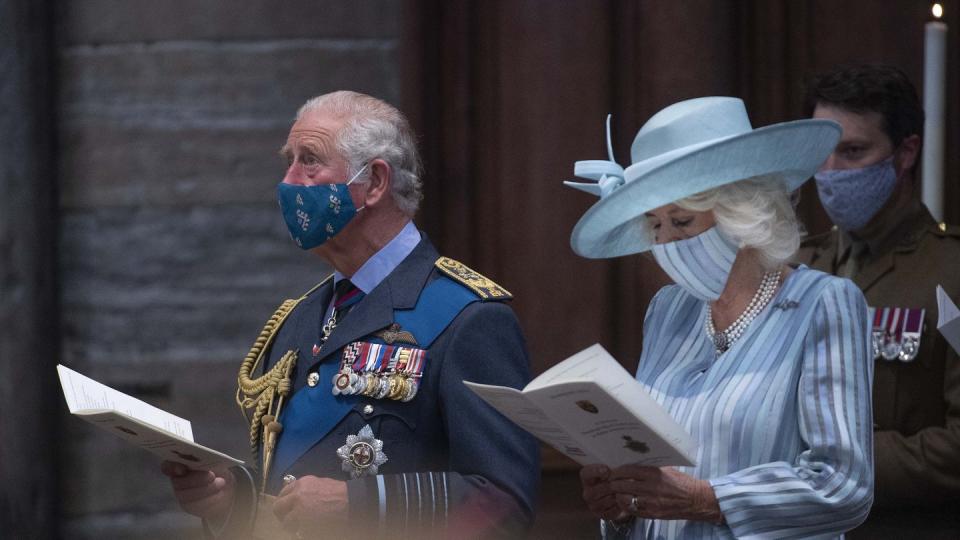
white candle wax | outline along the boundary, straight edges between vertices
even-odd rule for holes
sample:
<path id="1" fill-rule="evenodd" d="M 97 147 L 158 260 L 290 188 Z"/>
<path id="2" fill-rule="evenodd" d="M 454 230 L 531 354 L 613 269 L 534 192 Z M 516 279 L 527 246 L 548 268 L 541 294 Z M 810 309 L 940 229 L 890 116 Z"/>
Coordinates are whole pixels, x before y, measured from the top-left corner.
<path id="1" fill-rule="evenodd" d="M 943 220 L 943 189 L 945 113 L 946 67 L 946 50 L 947 24 L 937 21 L 925 24 L 924 73 L 923 95 L 925 114 L 924 136 L 922 158 L 922 199 L 936 220 Z"/>

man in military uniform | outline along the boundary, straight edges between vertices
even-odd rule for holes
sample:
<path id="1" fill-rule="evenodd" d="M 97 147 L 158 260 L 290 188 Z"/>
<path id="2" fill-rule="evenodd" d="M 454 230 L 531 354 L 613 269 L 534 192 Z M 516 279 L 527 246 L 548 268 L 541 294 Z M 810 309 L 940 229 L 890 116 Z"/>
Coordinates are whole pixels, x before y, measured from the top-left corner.
<path id="1" fill-rule="evenodd" d="M 915 89 L 903 73 L 893 67 L 865 65 L 838 69 L 812 79 L 807 90 L 808 112 L 814 117 L 839 121 L 844 131 L 837 148 L 815 177 L 820 199 L 835 225 L 828 233 L 806 239 L 800 259 L 814 268 L 852 279 L 863 291 L 871 309 L 875 363 L 873 388 L 875 500 L 869 519 L 849 536 L 856 538 L 960 538 L 960 359 L 937 330 L 936 288 L 939 283 L 954 300 L 960 296 L 960 228 L 936 222 L 917 196 L 915 169 L 920 149 L 924 115 Z"/>
<path id="2" fill-rule="evenodd" d="M 461 384 L 463 380 L 521 388 L 529 381 L 528 359 L 518 320 L 504 301 L 511 297 L 506 290 L 458 262 L 441 256 L 411 221 L 421 199 L 420 164 L 413 134 L 401 112 L 378 99 L 352 92 L 337 92 L 309 100 L 300 110 L 281 153 L 290 164 L 277 192 L 282 213 L 296 245 L 314 252 L 335 269 L 335 273 L 299 299 L 285 301 L 269 321 L 239 370 L 238 404 L 252 412 L 251 439 L 255 468 L 226 471 L 191 471 L 171 463 L 163 464 L 183 509 L 204 518 L 209 534 L 228 538 L 258 525 L 248 503 L 260 499 L 260 519 L 268 505 L 284 528 L 298 537 L 418 537 L 433 535 L 503 536 L 521 533 L 532 521 L 539 478 L 538 446 L 528 434 L 497 413 Z M 262 494 L 277 494 L 275 502 Z"/>

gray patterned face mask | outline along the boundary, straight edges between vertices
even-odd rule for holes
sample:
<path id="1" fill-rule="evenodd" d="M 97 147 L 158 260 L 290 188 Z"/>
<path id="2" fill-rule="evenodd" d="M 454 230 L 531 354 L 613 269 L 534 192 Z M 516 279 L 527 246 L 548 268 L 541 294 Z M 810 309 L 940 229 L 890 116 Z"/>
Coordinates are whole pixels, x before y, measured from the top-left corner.
<path id="1" fill-rule="evenodd" d="M 822 171 L 814 174 L 820 200 L 833 223 L 845 231 L 857 231 L 866 225 L 884 205 L 890 197 L 896 184 L 897 177 L 892 156 L 875 164 L 859 169 L 832 170 Z"/>
<path id="2" fill-rule="evenodd" d="M 652 247 L 652 252 L 660 267 L 680 286 L 696 298 L 706 301 L 712 301 L 719 298 L 725 286 L 738 251 L 737 245 L 719 233 L 719 229 L 715 226 L 694 237 L 662 244 L 657 244 Z"/>

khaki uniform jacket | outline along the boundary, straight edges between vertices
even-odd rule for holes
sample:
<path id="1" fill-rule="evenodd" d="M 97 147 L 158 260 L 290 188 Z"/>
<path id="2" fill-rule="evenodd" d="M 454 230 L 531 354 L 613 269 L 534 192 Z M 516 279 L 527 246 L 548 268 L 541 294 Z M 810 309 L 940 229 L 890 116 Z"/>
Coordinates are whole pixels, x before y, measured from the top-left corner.
<path id="1" fill-rule="evenodd" d="M 869 519 L 850 536 L 856 538 L 960 538 L 960 359 L 936 328 L 937 316 L 936 287 L 939 283 L 955 302 L 960 298 L 960 227 L 939 225 L 919 201 L 913 201 L 906 210 L 891 215 L 891 222 L 879 224 L 875 238 L 866 238 L 866 253 L 850 268 L 851 239 L 836 229 L 803 241 L 799 261 L 819 270 L 849 277 L 862 289 L 870 307 L 922 308 L 926 309 L 918 356 L 911 362 L 876 360 L 873 390 L 874 448 L 876 479 L 875 502 Z"/>

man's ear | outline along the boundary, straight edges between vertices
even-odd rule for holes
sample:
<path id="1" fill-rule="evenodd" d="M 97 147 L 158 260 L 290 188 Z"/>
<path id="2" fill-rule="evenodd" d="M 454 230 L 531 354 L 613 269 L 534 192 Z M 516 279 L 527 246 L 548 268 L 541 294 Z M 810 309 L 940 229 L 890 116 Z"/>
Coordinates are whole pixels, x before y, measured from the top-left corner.
<path id="1" fill-rule="evenodd" d="M 899 146 L 894 153 L 894 164 L 898 177 L 902 177 L 905 172 L 913 169 L 918 159 L 921 143 L 920 135 L 912 134 L 902 140 Z"/>
<path id="2" fill-rule="evenodd" d="M 392 168 L 387 162 L 379 158 L 370 161 L 368 167 L 370 172 L 366 183 L 368 187 L 364 200 L 364 206 L 375 207 L 382 203 L 385 199 L 389 200 L 392 180 Z"/>

